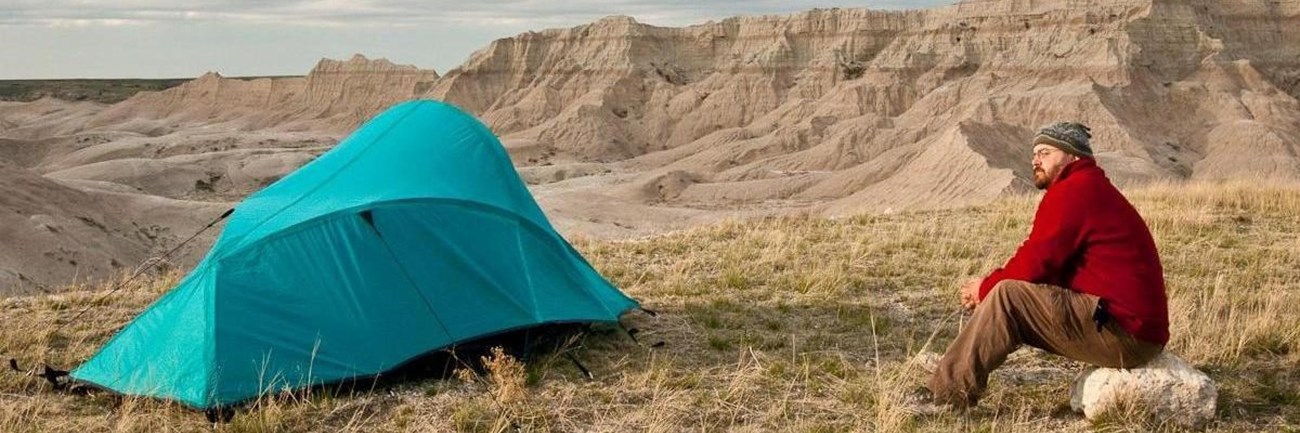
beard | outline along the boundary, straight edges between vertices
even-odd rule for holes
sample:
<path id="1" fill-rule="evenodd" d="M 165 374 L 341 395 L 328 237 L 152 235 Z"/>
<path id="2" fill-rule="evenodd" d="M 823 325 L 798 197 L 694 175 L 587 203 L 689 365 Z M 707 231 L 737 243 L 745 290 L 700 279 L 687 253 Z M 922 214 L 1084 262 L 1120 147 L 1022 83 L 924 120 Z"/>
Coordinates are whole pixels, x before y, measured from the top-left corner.
<path id="1" fill-rule="evenodd" d="M 1034 182 L 1036 188 L 1040 190 L 1045 190 L 1049 186 L 1051 182 L 1051 178 L 1046 172 L 1041 169 L 1036 168 L 1033 172 Z"/>

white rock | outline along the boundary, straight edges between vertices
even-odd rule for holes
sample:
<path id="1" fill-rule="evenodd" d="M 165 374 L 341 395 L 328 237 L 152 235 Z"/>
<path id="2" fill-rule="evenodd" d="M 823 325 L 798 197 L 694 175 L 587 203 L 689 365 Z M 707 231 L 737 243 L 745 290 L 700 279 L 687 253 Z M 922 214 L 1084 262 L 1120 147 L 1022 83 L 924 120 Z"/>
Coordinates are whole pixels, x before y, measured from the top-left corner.
<path id="1" fill-rule="evenodd" d="M 1085 371 L 1076 378 L 1072 387 L 1071 407 L 1077 412 L 1083 412 L 1090 421 L 1110 409 L 1117 403 L 1128 402 L 1137 403 L 1166 422 L 1189 427 L 1202 425 L 1214 417 L 1217 398 L 1217 388 L 1210 378 L 1173 354 L 1164 352 L 1142 367 L 1130 369 L 1092 368 Z"/>
<path id="2" fill-rule="evenodd" d="M 939 362 L 943 356 L 939 353 L 927 350 L 917 353 L 912 359 L 912 363 L 917 366 L 926 373 L 932 374 L 937 370 Z"/>

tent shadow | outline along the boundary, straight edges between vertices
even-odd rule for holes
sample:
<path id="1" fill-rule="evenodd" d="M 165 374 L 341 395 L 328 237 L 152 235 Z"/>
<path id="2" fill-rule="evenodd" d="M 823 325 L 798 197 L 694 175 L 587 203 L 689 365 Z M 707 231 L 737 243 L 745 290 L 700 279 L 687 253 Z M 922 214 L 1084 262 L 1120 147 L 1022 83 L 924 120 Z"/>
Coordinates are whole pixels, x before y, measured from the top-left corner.
<path id="1" fill-rule="evenodd" d="M 618 339 L 612 330 L 595 327 L 587 323 L 552 323 L 497 333 L 426 353 L 409 360 L 394 368 L 376 375 L 361 376 L 317 385 L 276 395 L 272 394 L 249 400 L 203 411 L 210 422 L 230 422 L 236 413 L 253 410 L 271 399 L 318 395 L 339 396 L 361 396 L 389 391 L 407 385 L 433 380 L 447 380 L 455 378 L 458 370 L 468 369 L 478 376 L 488 374 L 485 363 L 490 361 L 494 349 L 500 348 L 503 353 L 527 364 L 549 357 L 562 355 L 567 356 L 582 370 L 587 371 L 568 353 L 580 347 L 585 338 Z"/>

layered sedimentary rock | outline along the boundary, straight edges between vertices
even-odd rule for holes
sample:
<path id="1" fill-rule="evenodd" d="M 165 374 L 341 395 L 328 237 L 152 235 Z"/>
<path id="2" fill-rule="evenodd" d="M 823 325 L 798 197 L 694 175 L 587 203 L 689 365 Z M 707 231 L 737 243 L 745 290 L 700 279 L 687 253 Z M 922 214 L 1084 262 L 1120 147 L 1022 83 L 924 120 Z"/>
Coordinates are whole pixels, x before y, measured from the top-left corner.
<path id="1" fill-rule="evenodd" d="M 1216 179 L 1258 175 L 1294 178 L 1300 167 L 1295 156 L 1300 117 L 1300 7 L 1295 2 L 1127 0 L 971 0 L 947 7 L 915 11 L 822 9 L 786 16 L 741 17 L 682 28 L 655 27 L 616 16 L 578 27 L 531 32 L 493 42 L 446 75 L 357 56 L 346 62 L 324 60 L 305 78 L 234 80 L 210 74 L 172 90 L 143 94 L 77 123 L 83 130 L 96 128 L 158 136 L 198 125 L 247 130 L 320 131 L 340 135 L 393 102 L 420 96 L 448 100 L 480 116 L 504 139 L 521 166 L 622 162 L 621 166 L 644 174 L 640 187 L 617 189 L 626 199 L 682 202 L 787 200 L 826 203 L 837 211 L 960 205 L 1027 188 L 1025 141 L 1038 126 L 1062 118 L 1091 124 L 1101 163 L 1122 183 L 1162 179 Z M 672 194 L 640 194 L 668 173 L 685 173 L 691 184 Z"/>
<path id="2" fill-rule="evenodd" d="M 1091 124 L 1100 161 L 1120 183 L 1172 178 L 1295 177 L 1300 71 L 1300 7 L 1296 2 L 1242 1 L 1018 1 L 971 1 L 933 10 L 894 12 L 842 9 L 816 10 L 789 16 L 743 17 L 684 28 L 659 28 L 617 16 L 576 28 L 529 33 L 495 42 L 437 82 L 428 96 L 451 101 L 480 115 L 499 133 L 533 148 L 530 160 L 628 161 L 649 172 L 642 187 L 625 188 L 632 196 L 669 201 L 763 200 L 784 199 L 826 202 L 833 211 L 948 206 L 979 202 L 1001 193 L 1027 188 L 1027 141 L 1037 126 L 1062 118 Z M 668 172 L 687 183 L 661 195 L 659 183 Z"/>
<path id="3" fill-rule="evenodd" d="M 0 253 L 0 295 L 55 289 L 70 282 L 84 282 L 115 274 L 130 274 L 145 258 L 162 255 L 162 249 L 176 246 L 208 220 L 219 215 L 224 205 L 187 202 L 125 192 L 87 191 L 75 184 L 68 184 L 46 178 L 0 160 L 0 239 L 4 240 Z M 194 260 L 203 250 L 190 245 L 167 258 L 174 264 Z"/>
<path id="4" fill-rule="evenodd" d="M 196 125 L 215 125 L 240 130 L 259 130 L 263 129 L 328 131 L 338 133 L 349 131 L 378 111 L 426 90 L 438 76 L 436 72 L 407 65 L 396 65 L 384 59 L 373 60 L 357 55 L 346 61 L 323 59 L 304 77 L 266 78 L 247 80 L 225 78 L 216 73 L 208 73 L 193 81 L 165 91 L 144 93 L 104 110 L 90 121 L 89 126 L 133 130 L 150 135 L 159 135 Z"/>

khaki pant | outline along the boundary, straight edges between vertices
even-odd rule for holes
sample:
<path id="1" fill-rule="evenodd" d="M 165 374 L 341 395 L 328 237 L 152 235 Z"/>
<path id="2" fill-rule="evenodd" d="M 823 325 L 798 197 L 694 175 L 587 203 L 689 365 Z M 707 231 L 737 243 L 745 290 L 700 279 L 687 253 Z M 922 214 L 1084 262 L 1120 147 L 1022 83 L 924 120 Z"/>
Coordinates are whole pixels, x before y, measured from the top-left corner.
<path id="1" fill-rule="evenodd" d="M 1099 298 L 1059 287 L 1005 279 L 997 285 L 976 308 L 971 319 L 943 355 L 928 385 L 937 401 L 963 407 L 975 405 L 986 387 L 990 372 L 997 368 L 1023 343 L 1056 354 L 1102 367 L 1117 368 L 1132 368 L 1146 363 L 1162 351 L 1162 346 L 1136 340 L 1112 321 L 1107 321 L 1101 330 L 1097 330 L 1093 317 Z"/>

